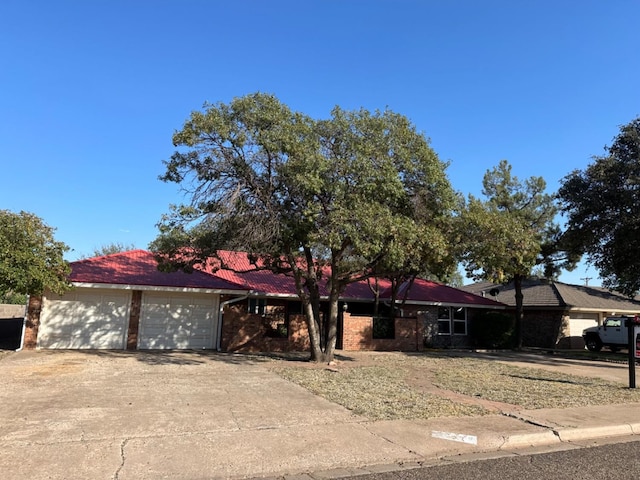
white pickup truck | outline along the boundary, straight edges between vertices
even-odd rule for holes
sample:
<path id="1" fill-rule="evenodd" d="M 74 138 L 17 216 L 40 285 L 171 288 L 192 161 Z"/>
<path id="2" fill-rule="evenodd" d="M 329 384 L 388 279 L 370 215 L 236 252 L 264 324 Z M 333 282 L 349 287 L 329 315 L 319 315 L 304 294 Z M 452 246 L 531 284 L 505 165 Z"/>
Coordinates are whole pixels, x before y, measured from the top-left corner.
<path id="1" fill-rule="evenodd" d="M 582 334 L 586 347 L 589 351 L 596 352 L 600 351 L 604 346 L 608 347 L 612 352 L 617 352 L 619 349 L 628 347 L 628 338 L 627 319 L 632 319 L 635 317 L 619 316 L 614 316 L 606 318 L 601 326 L 591 327 L 584 330 Z"/>

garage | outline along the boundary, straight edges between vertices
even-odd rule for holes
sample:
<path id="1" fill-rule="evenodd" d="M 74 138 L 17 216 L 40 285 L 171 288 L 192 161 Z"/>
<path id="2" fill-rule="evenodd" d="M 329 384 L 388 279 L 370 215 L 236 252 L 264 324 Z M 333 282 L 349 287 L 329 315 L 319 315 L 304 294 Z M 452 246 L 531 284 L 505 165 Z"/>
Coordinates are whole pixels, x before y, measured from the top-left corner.
<path id="1" fill-rule="evenodd" d="M 83 289 L 75 289 L 61 296 L 53 295 L 45 297 L 42 309 L 37 344 L 39 348 L 76 349 L 124 349 L 126 345 L 126 339 L 129 317 L 130 295 L 129 291 Z"/>
<path id="2" fill-rule="evenodd" d="M 215 347 L 219 295 L 213 294 L 151 292 L 143 292 L 140 320 L 138 349 L 210 349 Z"/>
<path id="3" fill-rule="evenodd" d="M 571 312 L 569 320 L 569 332 L 571 348 L 584 348 L 584 342 L 582 338 L 582 332 L 584 329 L 598 325 L 598 319 L 599 315 L 597 313 L 593 313 Z"/>

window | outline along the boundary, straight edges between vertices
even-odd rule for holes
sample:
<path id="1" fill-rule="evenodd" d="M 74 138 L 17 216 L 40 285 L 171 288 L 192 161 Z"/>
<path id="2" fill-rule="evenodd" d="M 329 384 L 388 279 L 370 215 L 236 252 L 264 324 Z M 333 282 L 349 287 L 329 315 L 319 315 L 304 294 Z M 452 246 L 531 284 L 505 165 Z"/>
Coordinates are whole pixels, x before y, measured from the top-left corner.
<path id="1" fill-rule="evenodd" d="M 453 331 L 454 335 L 467 335 L 467 329 L 466 308 L 461 307 L 459 308 L 452 308 L 453 312 Z"/>
<path id="2" fill-rule="evenodd" d="M 248 306 L 248 312 L 253 314 L 264 315 L 266 306 L 266 299 L 262 299 L 250 298 Z"/>
<path id="3" fill-rule="evenodd" d="M 288 338 L 288 321 L 286 313 L 286 308 L 284 304 L 267 305 L 266 299 L 254 298 L 250 298 L 248 302 L 248 313 L 262 316 L 262 320 L 265 336 L 275 338 Z"/>
<path id="4" fill-rule="evenodd" d="M 451 335 L 450 307 L 440 307 L 438 311 L 438 335 Z"/>
<path id="5" fill-rule="evenodd" d="M 622 323 L 620 318 L 607 318 L 605 321 L 604 326 L 607 327 L 621 327 Z"/>
<path id="6" fill-rule="evenodd" d="M 440 307 L 438 311 L 438 335 L 467 335 L 467 327 L 466 308 L 462 307 Z"/>

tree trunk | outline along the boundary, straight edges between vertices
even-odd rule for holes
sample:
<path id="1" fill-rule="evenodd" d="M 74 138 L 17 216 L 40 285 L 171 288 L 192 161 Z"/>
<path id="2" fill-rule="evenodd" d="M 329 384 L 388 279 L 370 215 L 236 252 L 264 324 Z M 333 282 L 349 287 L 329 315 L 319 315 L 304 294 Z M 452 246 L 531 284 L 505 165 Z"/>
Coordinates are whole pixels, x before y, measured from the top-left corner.
<path id="1" fill-rule="evenodd" d="M 310 343 L 310 361 L 321 361 L 322 357 L 322 351 L 320 346 L 320 342 L 319 329 L 310 304 L 306 304 L 305 307 L 305 313 L 309 335 Z"/>
<path id="2" fill-rule="evenodd" d="M 303 290 L 301 278 L 296 278 L 296 283 L 298 287 L 299 295 L 304 307 L 309 336 L 311 354 L 310 361 L 322 361 L 322 330 L 320 326 L 320 296 L 318 282 L 313 282 L 308 279 L 305 283 L 306 286 Z"/>
<path id="3" fill-rule="evenodd" d="M 328 332 L 326 344 L 326 348 L 324 354 L 324 361 L 328 363 L 334 359 L 337 336 L 337 324 L 338 320 L 339 296 L 338 292 L 332 291 L 330 295 L 329 304 L 329 313 L 327 321 L 328 325 Z"/>
<path id="4" fill-rule="evenodd" d="M 516 349 L 521 349 L 523 345 L 522 327 L 524 314 L 523 307 L 523 301 L 522 284 L 523 276 L 517 273 L 514 277 L 514 284 L 516 305 L 515 318 L 515 328 L 514 332 Z"/>

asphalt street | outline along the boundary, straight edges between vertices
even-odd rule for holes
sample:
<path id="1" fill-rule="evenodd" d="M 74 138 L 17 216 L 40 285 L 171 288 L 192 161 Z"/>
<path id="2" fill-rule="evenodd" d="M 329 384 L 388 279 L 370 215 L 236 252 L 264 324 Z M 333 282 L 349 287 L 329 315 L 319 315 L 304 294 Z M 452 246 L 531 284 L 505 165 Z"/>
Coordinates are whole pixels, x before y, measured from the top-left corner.
<path id="1" fill-rule="evenodd" d="M 450 478 L 458 480 L 512 480 L 533 479 L 556 480 L 635 480 L 640 478 L 640 441 L 635 437 L 617 439 L 618 443 L 603 444 L 585 448 L 577 446 L 564 446 L 565 450 L 547 453 L 514 455 L 466 462 L 459 462 L 443 465 L 351 477 L 360 480 L 438 480 Z"/>

